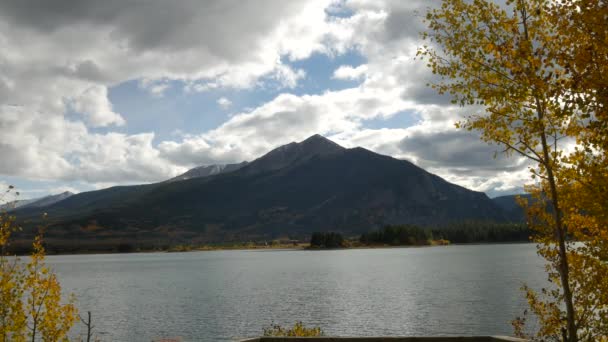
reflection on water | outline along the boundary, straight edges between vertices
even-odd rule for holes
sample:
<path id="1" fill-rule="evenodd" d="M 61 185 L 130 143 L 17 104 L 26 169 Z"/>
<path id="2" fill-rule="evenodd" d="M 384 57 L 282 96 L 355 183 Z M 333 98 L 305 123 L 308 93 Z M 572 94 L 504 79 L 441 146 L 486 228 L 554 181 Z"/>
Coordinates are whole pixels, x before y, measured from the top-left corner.
<path id="1" fill-rule="evenodd" d="M 289 325 L 302 320 L 306 325 L 319 326 L 329 335 L 467 335 L 512 334 L 510 322 L 526 305 L 519 288 L 524 281 L 535 288 L 544 285 L 543 265 L 532 244 L 510 244 L 409 248 L 318 251 L 220 251 L 207 252 L 56 256 L 49 257 L 49 264 L 59 273 L 64 289 L 76 294 L 81 312 L 92 311 L 97 336 L 108 341 L 149 341 L 155 338 L 180 336 L 186 341 L 210 341 L 233 340 L 237 337 L 259 335 L 263 327 L 275 323 Z"/>

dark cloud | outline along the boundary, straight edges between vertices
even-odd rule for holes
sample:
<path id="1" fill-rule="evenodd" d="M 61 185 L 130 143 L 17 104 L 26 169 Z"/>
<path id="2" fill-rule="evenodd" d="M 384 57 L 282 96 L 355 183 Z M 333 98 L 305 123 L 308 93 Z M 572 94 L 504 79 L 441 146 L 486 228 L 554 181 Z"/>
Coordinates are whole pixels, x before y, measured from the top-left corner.
<path id="1" fill-rule="evenodd" d="M 10 99 L 11 88 L 7 85 L 5 81 L 3 81 L 0 77 L 0 103 L 5 103 L 9 101 Z"/>
<path id="2" fill-rule="evenodd" d="M 106 79 L 103 72 L 96 63 L 90 60 L 85 60 L 87 61 L 80 62 L 76 67 L 74 71 L 74 75 L 78 77 L 86 80 L 97 81 L 102 81 Z"/>
<path id="3" fill-rule="evenodd" d="M 6 144 L 0 142 L 0 156 L 2 156 L 2 163 L 0 163 L 0 174 L 12 174 L 17 172 L 21 170 L 28 165 L 27 157 L 24 153 L 23 149 L 19 147 Z"/>
<path id="4" fill-rule="evenodd" d="M 58 0 L 54 1 L 34 0 L 10 0 L 0 2 L 0 16 L 10 21 L 15 25 L 27 27 L 38 31 L 42 33 L 49 33 L 60 29 L 66 26 L 83 23 L 89 21 L 93 21 L 100 23 L 111 21 L 119 15 L 124 9 L 123 1 L 117 0 L 98 1 Z"/>
<path id="5" fill-rule="evenodd" d="M 65 66 L 58 66 L 52 69 L 50 73 L 59 76 L 78 79 L 86 81 L 103 83 L 111 81 L 107 74 L 93 61 L 89 59 L 82 61 Z"/>
<path id="6" fill-rule="evenodd" d="M 420 33 L 425 29 L 423 22 L 418 17 L 415 9 L 416 5 L 409 4 L 408 8 L 395 8 L 389 13 L 385 23 L 386 38 L 389 40 L 400 40 L 408 38 L 417 38 Z"/>
<path id="7" fill-rule="evenodd" d="M 125 41 L 131 49 L 138 51 L 159 50 L 170 51 L 174 50 L 207 49 L 210 58 L 222 58 L 231 61 L 244 57 L 242 52 L 256 47 L 265 34 L 274 29 L 278 18 L 289 13 L 302 4 L 302 1 L 291 1 L 269 0 L 263 1 L 243 0 L 210 0 L 204 1 L 186 0 L 177 2 L 160 0 L 141 1 L 135 0 L 60 0 L 54 1 L 36 0 L 0 1 L 0 16 L 9 21 L 16 26 L 29 28 L 41 34 L 48 34 L 66 28 L 70 29 L 80 25 L 86 27 L 108 27 L 112 38 L 118 41 Z M 240 37 L 239 42 L 227 41 L 224 37 Z"/>
<path id="8" fill-rule="evenodd" d="M 406 100 L 413 99 L 417 103 L 421 104 L 450 105 L 452 98 L 447 94 L 440 95 L 436 90 L 427 85 L 428 82 L 425 82 L 424 78 L 422 78 L 417 86 L 413 87 L 410 87 L 403 91 L 402 98 Z"/>
<path id="9" fill-rule="evenodd" d="M 423 133 L 412 134 L 404 138 L 398 145 L 403 152 L 416 156 L 421 167 L 439 167 L 449 169 L 455 174 L 465 175 L 474 173 L 481 176 L 488 176 L 498 171 L 516 171 L 526 167 L 518 157 L 508 157 L 501 152 L 500 146 L 488 144 L 482 141 L 477 134 L 461 130 L 451 130 L 427 134 Z"/>

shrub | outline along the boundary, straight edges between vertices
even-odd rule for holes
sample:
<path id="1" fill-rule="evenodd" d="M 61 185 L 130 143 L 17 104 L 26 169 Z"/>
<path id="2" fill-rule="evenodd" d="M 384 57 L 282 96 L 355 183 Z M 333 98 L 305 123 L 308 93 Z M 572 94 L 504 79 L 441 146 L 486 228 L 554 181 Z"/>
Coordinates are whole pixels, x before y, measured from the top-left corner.
<path id="1" fill-rule="evenodd" d="M 272 337 L 315 337 L 324 335 L 324 334 L 320 327 L 306 328 L 302 322 L 296 322 L 292 328 L 285 328 L 278 325 L 274 325 L 271 327 L 263 329 L 263 336 Z"/>

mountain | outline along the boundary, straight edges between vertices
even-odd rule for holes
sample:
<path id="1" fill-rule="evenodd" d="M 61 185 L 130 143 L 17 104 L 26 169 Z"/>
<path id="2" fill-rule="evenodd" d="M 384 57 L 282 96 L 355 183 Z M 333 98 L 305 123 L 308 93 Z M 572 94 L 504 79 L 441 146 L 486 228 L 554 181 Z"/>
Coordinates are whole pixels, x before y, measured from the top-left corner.
<path id="1" fill-rule="evenodd" d="M 64 192 L 59 194 L 46 196 L 35 200 L 25 205 L 19 208 L 41 208 L 49 206 L 64 200 L 74 195 L 75 194 L 69 191 Z"/>
<path id="2" fill-rule="evenodd" d="M 255 167 L 248 168 L 247 173 L 252 174 L 259 172 L 276 170 L 287 166 L 299 160 L 303 160 L 314 155 L 324 155 L 345 149 L 337 144 L 317 134 L 316 134 L 300 143 L 293 142 L 279 147 L 271 151 L 262 157 L 256 160 Z M 246 166 L 249 162 L 246 161 L 234 164 L 218 164 L 205 166 L 201 166 L 191 169 L 184 173 L 168 180 L 165 182 L 172 182 L 211 176 L 234 171 Z"/>
<path id="3" fill-rule="evenodd" d="M 334 230 L 350 234 L 357 234 L 388 224 L 407 223 L 430 226 L 466 220 L 503 222 L 508 220 L 508 215 L 483 193 L 472 191 L 449 182 L 420 168 L 409 162 L 378 154 L 362 148 L 346 149 L 319 135 L 315 135 L 301 142 L 284 145 L 249 163 L 229 172 L 175 181 L 135 186 L 122 186 L 77 194 L 45 208 L 50 218 L 51 232 L 73 239 L 101 238 L 119 240 L 130 239 L 154 241 L 215 241 L 269 239 L 282 236 L 303 237 L 314 231 Z M 33 208 L 18 209 L 19 217 L 31 220 L 41 213 Z"/>
<path id="4" fill-rule="evenodd" d="M 36 199 L 18 200 L 14 200 L 1 205 L 0 206 L 0 211 L 11 211 L 16 209 L 27 205 L 28 204 L 38 200 L 40 198 L 34 198 Z"/>
<path id="5" fill-rule="evenodd" d="M 67 191 L 59 194 L 53 195 L 44 196 L 44 197 L 25 200 L 16 200 L 0 206 L 0 210 L 6 210 L 11 211 L 19 209 L 34 208 L 41 208 L 46 207 L 68 198 L 74 195 L 74 193 Z"/>
<path id="6" fill-rule="evenodd" d="M 248 163 L 246 161 L 236 164 L 221 164 L 205 166 L 201 166 L 191 169 L 184 173 L 168 180 L 165 182 L 170 182 L 181 181 L 196 178 L 206 177 L 215 175 L 234 171 L 242 167 Z"/>
<path id="7" fill-rule="evenodd" d="M 515 221 L 525 221 L 525 212 L 523 208 L 518 204 L 516 198 L 519 197 L 527 198 L 529 201 L 533 199 L 530 194 L 521 194 L 517 195 L 509 195 L 496 197 L 491 200 L 506 213 L 510 220 Z"/>
<path id="8" fill-rule="evenodd" d="M 262 172 L 267 172 L 281 169 L 289 166 L 293 166 L 314 156 L 324 156 L 344 151 L 345 149 L 332 141 L 316 134 L 299 143 L 293 142 L 279 147 L 269 152 L 256 160 L 247 167 L 245 173 L 249 175 Z"/>

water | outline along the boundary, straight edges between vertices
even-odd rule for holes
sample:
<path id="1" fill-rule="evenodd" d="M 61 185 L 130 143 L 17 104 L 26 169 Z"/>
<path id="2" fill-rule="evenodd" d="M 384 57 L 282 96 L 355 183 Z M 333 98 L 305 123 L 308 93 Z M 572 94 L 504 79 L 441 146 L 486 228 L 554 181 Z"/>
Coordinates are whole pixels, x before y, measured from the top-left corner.
<path id="1" fill-rule="evenodd" d="M 291 325 L 296 321 L 302 321 L 307 325 L 321 327 L 329 335 L 359 336 L 380 335 L 466 335 L 513 334 L 509 321 L 522 312 L 527 305 L 519 289 L 523 282 L 537 288 L 546 284 L 542 261 L 535 253 L 535 246 L 531 244 L 505 244 L 410 248 L 315 251 L 282 251 L 278 250 L 57 256 L 48 257 L 49 263 L 58 274 L 65 290 L 76 294 L 80 312 L 92 311 L 96 335 L 103 341 L 145 341 L 165 337 L 180 337 L 185 341 L 229 341 L 244 337 L 261 335 L 262 328 L 273 324 Z"/>

